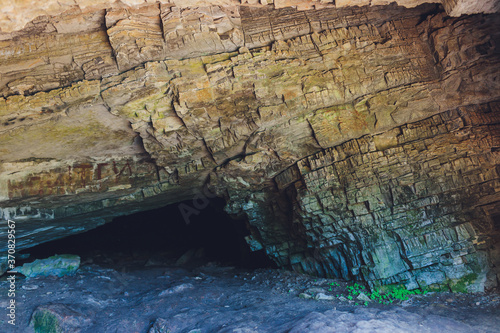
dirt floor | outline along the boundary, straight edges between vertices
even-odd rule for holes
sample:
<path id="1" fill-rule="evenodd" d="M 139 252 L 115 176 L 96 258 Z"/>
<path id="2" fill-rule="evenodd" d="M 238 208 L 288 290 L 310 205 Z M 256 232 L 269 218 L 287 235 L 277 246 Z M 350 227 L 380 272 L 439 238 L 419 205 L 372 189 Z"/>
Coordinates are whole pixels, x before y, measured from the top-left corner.
<path id="1" fill-rule="evenodd" d="M 473 294 L 432 293 L 411 296 L 408 300 L 397 300 L 391 304 L 381 304 L 371 300 L 349 299 L 349 283 L 327 279 L 321 279 L 277 269 L 246 270 L 209 263 L 182 267 L 137 256 L 120 262 L 107 263 L 96 260 L 84 262 L 74 276 L 23 278 L 17 275 L 16 286 L 16 327 L 8 324 L 8 283 L 5 275 L 0 280 L 0 332 L 35 332 L 35 327 L 59 327 L 61 332 L 86 332 L 90 333 L 113 332 L 121 333 L 230 332 L 246 333 L 255 332 L 452 332 L 500 332 L 500 295 L 496 292 L 484 294 Z M 39 315 L 37 321 L 29 324 L 34 312 L 53 316 Z M 51 332 L 48 328 L 38 332 Z M 314 298 L 327 298 L 320 301 Z"/>

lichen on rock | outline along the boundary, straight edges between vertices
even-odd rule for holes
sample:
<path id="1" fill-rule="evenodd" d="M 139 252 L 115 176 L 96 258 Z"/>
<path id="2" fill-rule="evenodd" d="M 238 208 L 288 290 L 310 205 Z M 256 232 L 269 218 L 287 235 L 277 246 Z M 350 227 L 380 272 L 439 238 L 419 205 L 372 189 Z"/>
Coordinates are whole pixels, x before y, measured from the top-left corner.
<path id="1" fill-rule="evenodd" d="M 64 255 L 57 255 L 44 259 L 38 259 L 34 261 L 15 268 L 12 272 L 20 273 L 28 278 L 40 276 L 55 276 L 59 277 L 67 275 L 74 275 L 80 265 L 80 257 L 76 255 L 66 254 Z"/>

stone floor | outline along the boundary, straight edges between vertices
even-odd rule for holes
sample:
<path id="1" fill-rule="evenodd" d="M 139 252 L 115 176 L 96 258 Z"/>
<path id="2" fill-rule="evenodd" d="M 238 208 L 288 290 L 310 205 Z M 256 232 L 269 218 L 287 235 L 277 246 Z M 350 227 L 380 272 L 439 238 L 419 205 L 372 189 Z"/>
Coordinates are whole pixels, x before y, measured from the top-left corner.
<path id="1" fill-rule="evenodd" d="M 396 300 L 391 304 L 383 304 L 373 301 L 365 302 L 355 297 L 351 300 L 348 288 L 352 283 L 327 279 L 322 279 L 281 270 L 269 269 L 247 270 L 207 263 L 195 266 L 181 267 L 138 256 L 128 258 L 127 264 L 96 262 L 83 264 L 74 276 L 24 278 L 17 275 L 16 286 L 16 327 L 9 325 L 6 308 L 8 304 L 6 275 L 2 277 L 0 283 L 0 306 L 4 313 L 0 318 L 0 332 L 57 332 L 48 329 L 58 325 L 62 332 L 146 332 L 150 333 L 171 332 L 237 332 L 241 333 L 258 332 L 481 332 L 498 332 L 500 325 L 500 295 L 496 292 L 477 294 L 432 293 L 411 296 L 408 300 Z"/>

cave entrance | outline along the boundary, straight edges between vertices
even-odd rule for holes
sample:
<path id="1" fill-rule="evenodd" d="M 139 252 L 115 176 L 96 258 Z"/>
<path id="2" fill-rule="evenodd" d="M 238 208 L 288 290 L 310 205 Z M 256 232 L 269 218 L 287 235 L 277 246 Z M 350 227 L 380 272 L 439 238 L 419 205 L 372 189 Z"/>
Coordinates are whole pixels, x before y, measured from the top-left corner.
<path id="1" fill-rule="evenodd" d="M 39 245 L 22 251 L 31 255 L 25 262 L 30 262 L 36 259 L 46 258 L 55 254 L 78 254 L 84 263 L 94 263 L 99 265 L 130 270 L 142 269 L 146 266 L 178 265 L 183 266 L 199 266 L 212 262 L 219 264 L 253 269 L 275 267 L 274 263 L 267 257 L 263 250 L 252 252 L 243 238 L 250 234 L 248 222 L 245 218 L 234 219 L 222 210 L 226 202 L 222 198 L 211 199 L 209 205 L 195 214 L 190 214 L 188 223 L 178 207 L 189 207 L 193 202 L 188 201 L 170 205 L 161 208 L 119 217 L 104 225 L 89 231 Z"/>

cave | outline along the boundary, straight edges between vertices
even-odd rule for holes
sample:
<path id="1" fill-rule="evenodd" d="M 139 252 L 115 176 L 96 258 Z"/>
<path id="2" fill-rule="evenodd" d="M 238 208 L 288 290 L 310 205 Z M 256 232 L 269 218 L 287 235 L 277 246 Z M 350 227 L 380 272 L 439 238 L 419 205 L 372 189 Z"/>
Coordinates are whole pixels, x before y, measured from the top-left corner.
<path id="1" fill-rule="evenodd" d="M 0 6 L 0 283 L 7 291 L 0 294 L 0 331 L 45 332 L 340 332 L 376 331 L 433 332 L 438 330 L 498 332 L 500 276 L 500 8 L 499 0 L 126 0 L 24 1 Z"/>
<path id="2" fill-rule="evenodd" d="M 231 217 L 222 210 L 225 204 L 224 199 L 218 198 L 207 202 L 203 210 L 191 210 L 192 214 L 183 214 L 183 209 L 192 205 L 192 201 L 186 201 L 147 211 L 140 212 L 115 218 L 110 222 L 89 231 L 38 245 L 20 252 L 20 257 L 26 257 L 19 264 L 26 263 L 60 254 L 70 253 L 80 256 L 82 262 L 112 267 L 118 270 L 139 270 L 153 266 L 173 266 L 196 267 L 216 262 L 217 264 L 249 269 L 277 267 L 266 255 L 263 250 L 252 251 L 244 239 L 251 234 L 247 219 Z"/>

